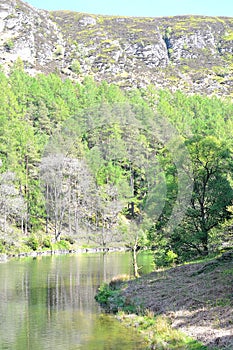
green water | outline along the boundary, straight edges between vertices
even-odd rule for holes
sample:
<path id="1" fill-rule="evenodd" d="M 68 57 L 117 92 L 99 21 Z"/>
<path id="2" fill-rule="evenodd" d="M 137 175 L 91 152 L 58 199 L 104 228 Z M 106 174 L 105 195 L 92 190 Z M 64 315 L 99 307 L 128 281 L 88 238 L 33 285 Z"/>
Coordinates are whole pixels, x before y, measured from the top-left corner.
<path id="1" fill-rule="evenodd" d="M 97 287 L 104 281 L 109 281 L 114 275 L 132 272 L 130 253 L 112 253 L 108 254 L 83 254 L 67 256 L 58 256 L 22 259 L 0 264 L 0 350 L 44 350 L 51 349 L 74 350 L 78 349 L 87 350 L 121 350 L 144 349 L 141 339 L 134 330 L 126 329 L 113 316 L 104 314 L 94 299 Z M 145 265 L 141 272 L 148 273 L 152 268 L 152 257 L 145 253 L 139 257 L 139 265 Z"/>

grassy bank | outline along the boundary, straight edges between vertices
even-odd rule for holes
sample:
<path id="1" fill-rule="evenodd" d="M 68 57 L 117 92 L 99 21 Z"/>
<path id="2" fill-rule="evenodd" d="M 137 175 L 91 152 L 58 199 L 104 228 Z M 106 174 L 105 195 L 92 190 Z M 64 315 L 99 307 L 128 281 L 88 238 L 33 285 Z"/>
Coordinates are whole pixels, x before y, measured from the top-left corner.
<path id="1" fill-rule="evenodd" d="M 229 252 L 220 257 L 207 262 L 188 264 L 165 270 L 157 271 L 135 280 L 126 281 L 126 276 L 120 277 L 100 287 L 96 298 L 104 307 L 107 311 L 116 313 L 118 319 L 126 325 L 137 328 L 143 335 L 147 343 L 148 349 L 233 349 L 233 343 L 233 253 Z"/>

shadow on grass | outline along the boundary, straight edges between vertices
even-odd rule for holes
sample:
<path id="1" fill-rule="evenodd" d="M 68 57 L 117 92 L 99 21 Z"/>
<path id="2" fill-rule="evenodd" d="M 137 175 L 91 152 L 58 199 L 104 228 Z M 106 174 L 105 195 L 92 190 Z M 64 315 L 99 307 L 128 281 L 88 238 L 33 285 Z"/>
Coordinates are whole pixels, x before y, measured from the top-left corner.
<path id="1" fill-rule="evenodd" d="M 162 334 L 156 330 L 156 326 L 149 330 L 153 333 L 153 336 L 151 349 L 196 349 L 200 350 L 209 349 L 221 349 L 233 350 L 233 332 L 232 328 L 233 312 L 232 287 L 233 283 L 233 260 L 224 261 L 219 259 L 213 261 L 180 266 L 165 271 L 153 272 L 138 279 L 129 281 L 125 284 L 118 295 L 120 297 L 121 307 L 127 306 L 139 311 L 138 313 L 144 320 L 134 320 L 131 326 L 135 327 L 135 323 L 142 323 L 145 327 L 145 315 L 142 316 L 143 310 L 147 310 L 155 315 L 163 315 L 167 319 L 171 326 L 169 330 L 163 330 Z M 178 337 L 173 341 L 170 331 L 180 331 L 187 334 L 183 339 Z M 199 339 L 205 346 L 194 340 L 188 337 Z M 117 299 L 112 298 L 110 300 L 114 303 Z"/>

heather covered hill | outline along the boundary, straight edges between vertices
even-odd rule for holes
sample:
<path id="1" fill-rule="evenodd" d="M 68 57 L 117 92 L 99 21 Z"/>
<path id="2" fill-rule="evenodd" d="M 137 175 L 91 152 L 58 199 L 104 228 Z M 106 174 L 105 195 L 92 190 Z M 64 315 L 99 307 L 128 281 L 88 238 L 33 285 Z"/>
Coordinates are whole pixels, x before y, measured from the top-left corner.
<path id="1" fill-rule="evenodd" d="M 79 13 L 68 11 L 56 11 L 50 12 L 36 9 L 26 3 L 19 0 L 12 0 L 8 1 L 0 0 L 0 42 L 1 48 L 0 63 L 8 70 L 17 57 L 21 57 L 28 72 L 32 74 L 39 72 L 58 72 L 63 76 L 82 81 L 86 75 L 92 75 L 98 81 L 104 80 L 115 83 L 123 88 L 144 87 L 151 83 L 158 87 L 168 88 L 173 90 L 180 89 L 189 92 L 197 92 L 209 94 L 232 95 L 232 63 L 233 19 L 221 17 L 182 16 L 159 18 L 114 17 Z"/>

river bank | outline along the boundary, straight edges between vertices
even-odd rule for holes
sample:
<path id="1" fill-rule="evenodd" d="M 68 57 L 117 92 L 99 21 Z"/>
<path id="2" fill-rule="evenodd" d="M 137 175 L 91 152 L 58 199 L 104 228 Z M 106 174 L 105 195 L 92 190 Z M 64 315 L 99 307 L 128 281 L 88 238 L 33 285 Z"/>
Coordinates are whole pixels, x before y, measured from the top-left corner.
<path id="1" fill-rule="evenodd" d="M 233 347 L 233 253 L 229 252 L 214 260 L 184 265 L 166 270 L 153 272 L 138 279 L 109 284 L 109 286 L 102 287 L 102 301 L 106 298 L 105 305 L 112 311 L 118 311 L 117 318 L 126 325 L 138 328 L 144 335 L 148 342 L 148 348 L 153 349 L 224 349 L 231 350 Z M 156 317 L 163 323 L 162 330 L 157 329 Z M 188 335 L 182 341 L 175 331 Z M 178 339 L 170 338 L 173 329 Z M 201 343 L 191 341 L 189 336 Z M 121 312 L 126 309 L 126 313 Z"/>
<path id="2" fill-rule="evenodd" d="M 48 250 L 34 251 L 15 253 L 12 254 L 0 253 L 0 263 L 2 262 L 6 262 L 11 259 L 14 258 L 36 257 L 45 256 L 57 255 L 66 254 L 71 254 L 90 253 L 94 253 L 115 252 L 123 252 L 128 251 L 128 248 L 122 247 L 97 247 L 95 248 L 86 248 L 70 249 Z"/>

